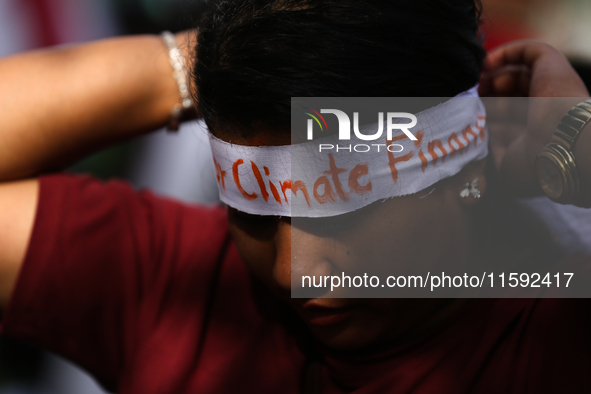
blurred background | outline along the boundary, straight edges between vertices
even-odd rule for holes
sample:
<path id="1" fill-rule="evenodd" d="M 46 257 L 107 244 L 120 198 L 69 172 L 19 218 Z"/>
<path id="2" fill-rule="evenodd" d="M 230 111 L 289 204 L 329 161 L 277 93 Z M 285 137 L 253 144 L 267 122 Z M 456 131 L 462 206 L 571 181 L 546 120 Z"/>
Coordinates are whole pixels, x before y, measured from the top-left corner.
<path id="1" fill-rule="evenodd" d="M 0 56 L 42 47 L 81 42 L 119 35 L 138 34 L 156 34 L 164 30 L 177 31 L 195 27 L 207 0 L 0 0 Z M 212 203 L 217 202 L 217 191 L 205 127 L 199 122 L 191 122 L 183 126 L 179 133 L 167 133 L 163 130 L 158 130 L 146 137 L 105 150 L 76 164 L 69 171 L 91 173 L 100 178 L 118 177 L 127 179 L 139 188 L 148 187 L 161 194 L 172 196 L 187 202 Z M 483 0 L 484 10 L 483 39 L 488 50 L 513 39 L 536 38 L 550 43 L 567 55 L 588 85 L 591 80 L 591 1 L 585 0 Z M 5 338 L 0 338 L 0 394 L 39 394 L 43 393 L 88 394 L 104 393 L 90 377 L 63 359 Z"/>

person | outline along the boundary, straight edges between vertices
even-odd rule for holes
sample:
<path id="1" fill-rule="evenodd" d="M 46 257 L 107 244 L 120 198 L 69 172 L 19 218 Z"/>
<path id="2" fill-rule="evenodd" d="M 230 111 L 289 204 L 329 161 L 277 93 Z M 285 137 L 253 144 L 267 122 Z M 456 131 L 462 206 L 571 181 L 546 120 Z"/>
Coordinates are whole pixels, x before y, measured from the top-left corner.
<path id="1" fill-rule="evenodd" d="M 331 217 L 305 218 L 301 227 L 283 215 L 258 215 L 232 208 L 186 206 L 113 180 L 107 183 L 52 171 L 97 148 L 166 125 L 178 100 L 178 87 L 171 75 L 167 51 L 158 37 L 146 36 L 117 39 L 8 57 L 0 62 L 3 121 L 0 161 L 0 206 L 7 207 L 0 219 L 0 298 L 5 306 L 1 331 L 64 355 L 83 366 L 106 387 L 119 393 L 344 393 L 410 392 L 415 393 L 580 393 L 589 391 L 589 302 L 585 299 L 415 299 L 291 298 L 292 252 L 310 269 L 324 273 L 377 249 L 404 262 L 470 261 L 476 252 L 493 259 L 510 258 L 544 236 L 534 228 L 501 221 L 502 229 L 477 220 L 516 218 L 516 210 L 490 212 L 502 198 L 494 192 L 540 193 L 532 168 L 536 155 L 551 138 L 554 127 L 529 127 L 524 133 L 499 139 L 504 145 L 493 148 L 499 180 L 491 159 L 468 162 L 455 174 L 418 193 L 377 202 L 352 211 L 355 234 L 368 234 L 365 239 L 348 238 L 349 227 L 331 238 L 318 233 L 316 227 L 332 221 Z M 199 26 L 192 94 L 198 110 L 221 147 L 230 142 L 234 150 L 279 149 L 289 143 L 290 97 L 395 96 L 452 97 L 480 83 L 480 95 L 551 97 L 577 97 L 572 106 L 590 95 L 565 58 L 549 46 L 535 42 L 517 42 L 497 49 L 486 57 L 478 41 L 479 7 L 469 0 L 416 2 L 332 0 L 327 2 L 235 0 L 218 2 Z M 585 188 L 591 184 L 591 133 L 583 131 L 573 149 Z M 478 249 L 484 231 L 495 231 L 495 242 L 508 234 L 519 236 L 512 244 Z M 550 243 L 526 258 L 560 259 Z M 195 32 L 176 35 L 188 58 Z M 564 112 L 546 111 L 547 124 L 557 125 Z M 371 232 L 376 227 L 388 229 L 388 234 Z M 426 248 L 417 234 L 432 242 Z"/>

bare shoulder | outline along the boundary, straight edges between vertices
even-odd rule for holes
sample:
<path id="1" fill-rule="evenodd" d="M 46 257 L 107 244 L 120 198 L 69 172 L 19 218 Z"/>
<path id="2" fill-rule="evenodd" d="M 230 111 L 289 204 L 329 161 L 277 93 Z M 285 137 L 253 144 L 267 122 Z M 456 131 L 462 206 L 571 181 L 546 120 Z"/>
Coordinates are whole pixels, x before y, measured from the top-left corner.
<path id="1" fill-rule="evenodd" d="M 2 213 L 0 217 L 0 307 L 5 306 L 9 298 L 16 281 L 20 268 L 24 260 L 30 236 L 32 232 L 38 201 L 39 182 L 36 178 L 11 182 L 0 183 L 0 209 Z"/>

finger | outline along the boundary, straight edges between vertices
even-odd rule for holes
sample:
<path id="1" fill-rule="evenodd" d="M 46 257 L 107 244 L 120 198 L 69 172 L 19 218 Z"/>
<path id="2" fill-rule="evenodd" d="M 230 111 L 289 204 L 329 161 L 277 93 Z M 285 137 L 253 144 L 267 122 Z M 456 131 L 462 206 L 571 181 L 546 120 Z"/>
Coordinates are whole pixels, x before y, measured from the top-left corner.
<path id="1" fill-rule="evenodd" d="M 493 72 L 485 73 L 481 76 L 479 88 L 479 94 L 484 97 L 488 96 L 507 97 L 519 97 L 528 95 L 530 88 L 531 72 L 524 66 L 518 66 L 512 65 L 498 69 Z"/>
<path id="2" fill-rule="evenodd" d="M 526 40 L 513 42 L 500 47 L 489 53 L 485 61 L 483 75 L 492 75 L 509 66 L 522 66 L 528 68 L 531 73 L 528 96 L 533 97 L 588 97 L 589 94 L 584 84 L 567 59 L 559 52 L 549 45 L 534 40 Z M 486 87 L 491 90 L 491 84 L 487 83 Z M 521 83 L 525 86 L 525 75 Z"/>
<path id="3" fill-rule="evenodd" d="M 547 57 L 553 57 L 557 61 L 569 63 L 563 55 L 551 46 L 542 42 L 533 40 L 520 40 L 503 45 L 490 52 L 487 57 L 484 64 L 484 71 L 487 72 L 493 71 L 507 65 L 524 65 L 531 69 L 539 62 Z"/>
<path id="4" fill-rule="evenodd" d="M 538 183 L 535 173 L 535 167 L 530 157 L 528 143 L 527 134 L 522 134 L 507 148 L 500 162 L 500 174 L 505 190 L 517 197 L 529 197 L 541 194 L 541 189 Z"/>
<path id="5" fill-rule="evenodd" d="M 501 145 L 497 144 L 491 144 L 490 147 L 494 162 L 498 172 L 499 171 L 500 171 L 502 163 L 503 158 L 506 152 L 506 148 Z"/>

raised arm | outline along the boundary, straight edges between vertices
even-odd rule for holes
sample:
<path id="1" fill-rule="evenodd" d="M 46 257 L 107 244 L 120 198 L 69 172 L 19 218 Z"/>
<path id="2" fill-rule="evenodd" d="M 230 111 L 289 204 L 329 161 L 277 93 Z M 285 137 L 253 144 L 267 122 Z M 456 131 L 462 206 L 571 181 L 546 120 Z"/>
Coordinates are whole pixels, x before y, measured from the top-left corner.
<path id="1" fill-rule="evenodd" d="M 0 142 L 0 182 L 34 175 L 39 172 L 65 165 L 100 147 L 132 137 L 146 131 L 165 125 L 175 104 L 180 102 L 178 88 L 173 78 L 165 46 L 159 36 L 141 36 L 137 37 L 110 39 L 73 47 L 60 47 L 17 55 L 0 60 Z M 180 46 L 188 52 L 189 40 L 188 34 L 181 34 L 176 36 Z"/>
<path id="2" fill-rule="evenodd" d="M 173 77 L 166 47 L 158 35 L 111 39 L 75 46 L 54 48 L 11 56 L 0 60 L 0 175 L 0 308 L 6 303 L 11 293 L 25 254 L 32 228 L 37 205 L 38 182 L 34 177 L 41 172 L 60 168 L 104 146 L 130 138 L 165 125 L 170 118 L 173 108 L 180 100 L 178 88 Z M 195 43 L 196 35 L 186 32 L 175 36 L 186 59 L 190 59 L 190 46 Z"/>
<path id="3" fill-rule="evenodd" d="M 488 55 L 480 85 L 480 93 L 485 96 L 512 97 L 546 97 L 552 99 L 530 100 L 528 112 L 528 125 L 524 132 L 511 135 L 495 136 L 491 128 L 491 132 L 504 146 L 497 144 L 493 147 L 493 153 L 508 192 L 518 196 L 529 196 L 543 193 L 536 176 L 535 165 L 536 156 L 551 139 L 558 124 L 571 107 L 589 98 L 589 92 L 581 79 L 564 56 L 550 46 L 541 42 L 526 40 L 511 43 L 494 50 Z M 591 207 L 591 124 L 587 124 L 582 130 L 573 150 L 582 184 L 583 201 L 578 202 L 578 206 Z"/>

